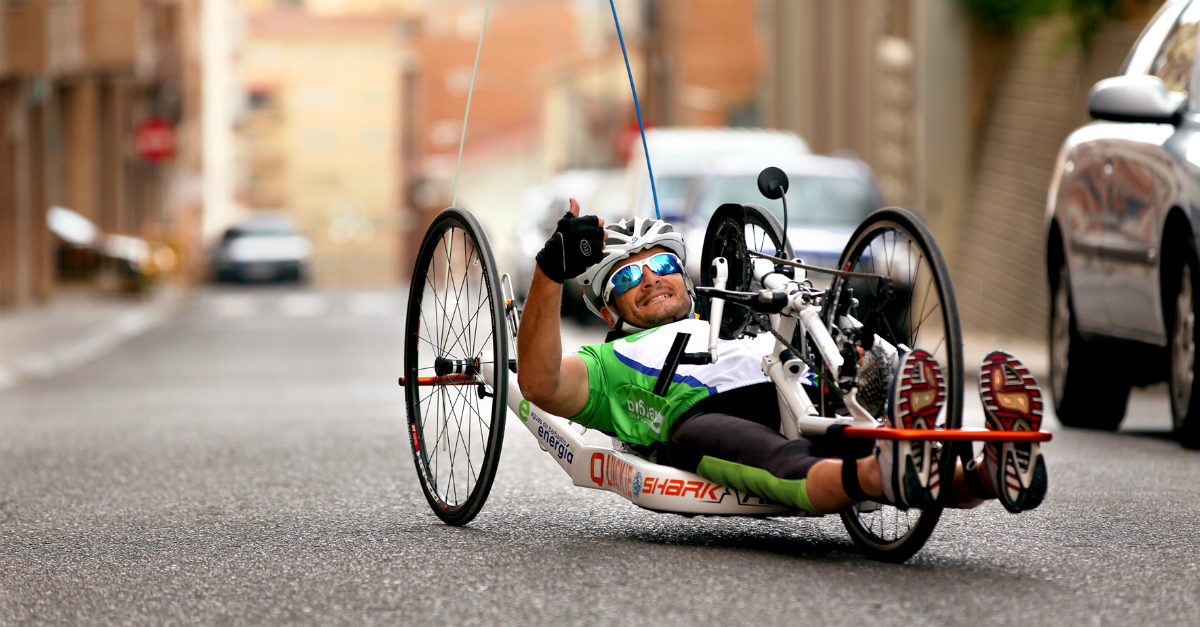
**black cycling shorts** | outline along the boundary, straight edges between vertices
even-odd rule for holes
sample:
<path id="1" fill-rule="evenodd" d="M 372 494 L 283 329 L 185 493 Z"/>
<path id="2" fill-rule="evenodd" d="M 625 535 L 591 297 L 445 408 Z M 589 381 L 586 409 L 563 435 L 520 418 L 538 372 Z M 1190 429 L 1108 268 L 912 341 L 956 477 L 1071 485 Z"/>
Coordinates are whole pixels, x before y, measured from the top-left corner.
<path id="1" fill-rule="evenodd" d="M 780 433 L 780 417 L 777 397 L 773 384 L 765 383 L 735 390 L 706 399 L 676 421 L 658 462 L 694 473 L 701 460 L 705 456 L 766 470 L 774 477 L 789 480 L 805 479 L 809 470 L 816 462 L 834 456 L 825 446 L 803 438 L 790 440 Z"/>

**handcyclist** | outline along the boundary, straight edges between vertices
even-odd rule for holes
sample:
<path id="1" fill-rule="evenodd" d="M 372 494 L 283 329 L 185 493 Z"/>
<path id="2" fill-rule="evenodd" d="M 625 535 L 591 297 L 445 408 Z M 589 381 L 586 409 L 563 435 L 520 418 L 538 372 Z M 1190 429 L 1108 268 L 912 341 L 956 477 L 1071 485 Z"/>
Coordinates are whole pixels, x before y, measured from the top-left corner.
<path id="1" fill-rule="evenodd" d="M 652 391 L 668 350 L 679 331 L 692 334 L 687 351 L 707 349 L 708 323 L 695 318 L 696 296 L 684 265 L 684 239 L 663 221 L 633 217 L 607 227 L 597 216 L 583 216 L 575 199 L 540 253 L 519 329 L 519 386 L 525 398 L 547 411 L 610 434 L 661 463 L 697 473 L 720 484 L 810 512 L 833 512 L 864 500 L 888 502 L 902 508 L 927 506 L 937 502 L 942 485 L 932 442 L 879 440 L 872 453 L 845 464 L 820 438 L 791 440 L 780 434 L 780 410 L 774 385 L 761 369 L 762 355 L 770 351 L 772 338 L 719 340 L 717 363 L 679 366 L 664 396 Z M 995 497 L 1013 514 L 1039 506 L 1048 485 L 1043 458 L 1037 443 L 988 443 L 980 457 L 954 467 L 948 500 L 954 507 L 972 507 Z M 996 351 L 985 360 L 981 388 L 989 430 L 1038 430 L 1041 420 L 1041 392 L 1027 369 L 1011 355 Z M 931 428 L 946 397 L 942 371 L 929 353 L 918 349 L 903 355 L 888 393 L 887 426 L 903 428 Z M 580 277 L 588 307 L 614 328 L 604 344 L 584 346 L 574 354 L 562 354 L 559 311 L 563 280 Z"/>

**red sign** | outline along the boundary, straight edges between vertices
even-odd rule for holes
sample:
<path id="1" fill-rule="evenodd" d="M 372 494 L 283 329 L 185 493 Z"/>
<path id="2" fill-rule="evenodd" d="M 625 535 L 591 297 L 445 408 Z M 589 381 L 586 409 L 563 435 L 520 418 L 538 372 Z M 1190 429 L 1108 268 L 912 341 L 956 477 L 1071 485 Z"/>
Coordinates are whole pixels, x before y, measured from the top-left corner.
<path id="1" fill-rule="evenodd" d="M 641 127 L 635 117 L 618 128 L 615 140 L 616 148 L 618 155 L 623 162 L 629 160 L 635 150 L 640 153 L 643 151 L 641 136 Z M 650 128 L 653 126 L 650 122 L 646 122 L 646 128 Z"/>
<path id="2" fill-rule="evenodd" d="M 161 118 L 148 118 L 135 128 L 133 138 L 135 150 L 142 160 L 152 163 L 158 163 L 173 156 L 175 149 L 175 130 L 171 123 Z"/>

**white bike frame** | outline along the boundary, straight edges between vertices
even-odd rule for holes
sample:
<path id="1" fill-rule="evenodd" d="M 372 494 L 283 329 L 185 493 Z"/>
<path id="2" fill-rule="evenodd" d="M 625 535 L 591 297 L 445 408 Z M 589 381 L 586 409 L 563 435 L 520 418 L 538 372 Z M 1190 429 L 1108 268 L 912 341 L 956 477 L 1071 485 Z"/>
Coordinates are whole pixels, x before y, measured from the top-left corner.
<path id="1" fill-rule="evenodd" d="M 588 443 L 569 420 L 546 412 L 523 398 L 515 377 L 508 377 L 507 406 L 570 477 L 576 486 L 615 492 L 638 506 L 651 510 L 696 515 L 778 516 L 806 516 L 811 514 L 722 486 L 694 473 L 654 463 L 630 453 Z M 853 391 L 845 398 L 853 416 L 849 418 L 822 418 L 799 382 L 804 370 L 798 357 L 786 362 L 780 357 L 787 347 L 777 339 L 772 353 L 763 357 L 762 368 L 778 391 L 782 423 L 781 432 L 790 439 L 809 434 L 822 434 L 835 424 L 874 428 L 880 426 L 854 399 Z M 821 358 L 831 372 L 837 372 L 843 361 L 830 334 L 821 322 L 818 308 L 810 302 L 803 286 L 804 271 L 798 268 L 799 280 L 777 273 L 769 261 L 757 259 L 754 265 L 754 277 L 767 289 L 787 292 L 790 301 L 781 314 L 771 316 L 771 322 L 783 337 L 790 337 L 798 322 L 818 348 Z M 717 359 L 717 341 L 724 300 L 713 297 L 710 319 L 709 352 Z M 724 258 L 714 261 L 715 287 L 723 290 L 727 274 Z M 515 313 L 509 316 L 511 347 L 515 350 L 518 320 Z M 493 371 L 485 367 L 481 371 L 487 385 L 494 385 Z M 506 274 L 501 282 L 507 286 L 505 298 L 511 304 L 511 281 Z"/>

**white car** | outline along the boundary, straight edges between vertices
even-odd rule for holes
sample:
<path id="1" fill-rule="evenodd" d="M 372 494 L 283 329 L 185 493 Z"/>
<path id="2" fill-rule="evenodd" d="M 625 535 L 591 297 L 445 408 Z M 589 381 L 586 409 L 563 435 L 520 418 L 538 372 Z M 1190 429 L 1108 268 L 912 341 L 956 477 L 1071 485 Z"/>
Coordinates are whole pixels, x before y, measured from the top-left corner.
<path id="1" fill-rule="evenodd" d="M 809 146 L 799 137 L 791 132 L 765 129 L 701 128 L 654 128 L 646 131 L 646 139 L 655 181 L 653 188 L 657 191 L 659 210 L 662 219 L 672 221 L 681 215 L 688 190 L 692 183 L 714 160 L 769 157 L 773 160 L 785 160 L 810 154 Z M 645 152 L 639 139 L 633 147 L 626 171 L 629 203 L 623 215 L 614 217 L 655 216 L 655 204 L 645 159 Z"/>
<path id="2" fill-rule="evenodd" d="M 307 238 L 297 232 L 290 219 L 283 215 L 275 214 L 264 214 L 255 216 L 240 224 L 226 230 L 213 253 L 214 278 L 221 282 L 247 282 L 276 280 L 300 282 L 306 280 L 308 261 L 312 251 L 312 244 Z"/>

